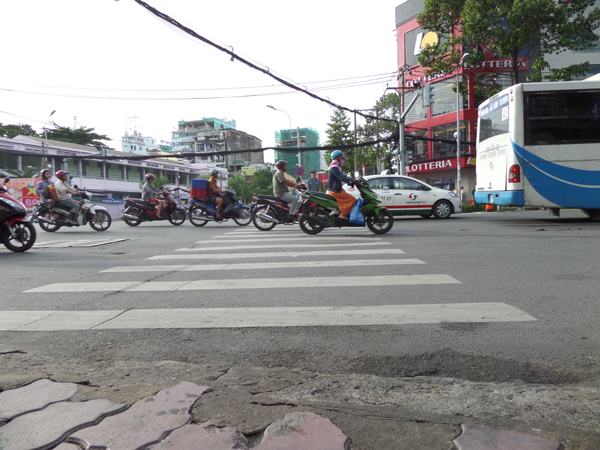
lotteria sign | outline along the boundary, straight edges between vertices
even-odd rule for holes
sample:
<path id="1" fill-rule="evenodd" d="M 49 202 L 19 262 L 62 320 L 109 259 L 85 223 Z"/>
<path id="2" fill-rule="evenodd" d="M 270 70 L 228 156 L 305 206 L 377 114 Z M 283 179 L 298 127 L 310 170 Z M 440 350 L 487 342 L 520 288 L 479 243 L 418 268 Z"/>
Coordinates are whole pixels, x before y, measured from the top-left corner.
<path id="1" fill-rule="evenodd" d="M 424 163 L 418 163 L 410 164 L 406 166 L 406 174 L 434 171 L 450 169 L 456 169 L 456 158 L 448 158 L 446 159 L 426 162 Z M 475 165 L 475 158 L 465 156 L 461 158 L 461 167 Z"/>

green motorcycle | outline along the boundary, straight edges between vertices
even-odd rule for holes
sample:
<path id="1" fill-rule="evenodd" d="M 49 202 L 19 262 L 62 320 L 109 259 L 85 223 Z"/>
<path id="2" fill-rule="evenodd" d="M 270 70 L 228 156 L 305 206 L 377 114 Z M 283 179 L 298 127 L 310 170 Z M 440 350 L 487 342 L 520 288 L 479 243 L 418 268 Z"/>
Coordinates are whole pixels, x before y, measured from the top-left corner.
<path id="1" fill-rule="evenodd" d="M 302 213 L 299 217 L 299 225 L 302 231 L 308 234 L 316 235 L 326 228 L 339 227 L 362 227 L 367 226 L 373 233 L 384 234 L 391 230 L 394 222 L 393 214 L 384 207 L 380 207 L 381 199 L 376 193 L 369 188 L 366 180 L 362 178 L 350 184 L 359 190 L 363 203 L 360 210 L 364 217 L 364 223 L 352 223 L 347 219 L 340 219 L 338 205 L 335 198 L 327 194 L 311 191 L 300 192 L 304 199 L 299 209 Z"/>

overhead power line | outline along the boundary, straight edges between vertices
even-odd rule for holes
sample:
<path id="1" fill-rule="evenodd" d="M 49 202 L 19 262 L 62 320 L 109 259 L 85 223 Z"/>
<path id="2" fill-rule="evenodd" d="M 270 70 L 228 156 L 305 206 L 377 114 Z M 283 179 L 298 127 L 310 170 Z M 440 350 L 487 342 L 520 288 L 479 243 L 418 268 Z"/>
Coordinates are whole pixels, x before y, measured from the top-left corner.
<path id="1" fill-rule="evenodd" d="M 350 112 L 355 113 L 366 118 L 377 119 L 377 117 L 337 104 L 327 99 L 321 97 L 313 93 L 307 89 L 296 85 L 285 80 L 279 76 L 274 74 L 267 68 L 260 67 L 254 63 L 236 54 L 234 51 L 217 44 L 206 38 L 200 35 L 193 30 L 183 25 L 168 15 L 158 10 L 142 0 L 133 0 L 148 11 L 168 24 L 177 28 L 206 44 L 211 46 L 221 51 L 236 60 L 272 78 L 286 86 L 292 89 L 303 93 L 322 102 L 326 103 L 335 108 Z M 381 118 L 382 121 L 396 121 Z"/>

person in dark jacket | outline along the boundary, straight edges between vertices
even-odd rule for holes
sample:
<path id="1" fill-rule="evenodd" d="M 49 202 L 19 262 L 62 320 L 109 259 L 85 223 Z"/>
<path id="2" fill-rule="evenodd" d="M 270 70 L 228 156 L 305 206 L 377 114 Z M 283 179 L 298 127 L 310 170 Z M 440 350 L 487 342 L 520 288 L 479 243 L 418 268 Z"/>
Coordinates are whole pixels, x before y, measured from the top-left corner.
<path id="1" fill-rule="evenodd" d="M 354 181 L 353 179 L 343 174 L 342 169 L 346 159 L 346 155 L 339 150 L 335 150 L 331 155 L 332 161 L 329 167 L 329 176 L 327 186 L 327 194 L 335 198 L 338 204 L 340 211 L 340 218 L 344 219 L 348 219 L 351 211 L 356 202 L 356 198 L 345 191 L 342 187 L 343 182 L 349 183 Z"/>

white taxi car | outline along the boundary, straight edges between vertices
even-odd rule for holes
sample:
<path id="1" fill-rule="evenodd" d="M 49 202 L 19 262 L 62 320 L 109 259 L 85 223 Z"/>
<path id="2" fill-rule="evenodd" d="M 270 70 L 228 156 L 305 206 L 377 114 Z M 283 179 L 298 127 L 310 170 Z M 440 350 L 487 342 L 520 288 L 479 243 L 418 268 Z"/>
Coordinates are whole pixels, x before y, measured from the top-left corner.
<path id="1" fill-rule="evenodd" d="M 364 177 L 369 182 L 369 187 L 381 197 L 382 201 L 381 205 L 386 207 L 394 216 L 407 215 L 419 215 L 427 219 L 432 215 L 438 219 L 447 219 L 454 213 L 460 213 L 462 209 L 461 201 L 454 192 L 434 187 L 412 177 L 399 175 L 373 175 Z"/>

